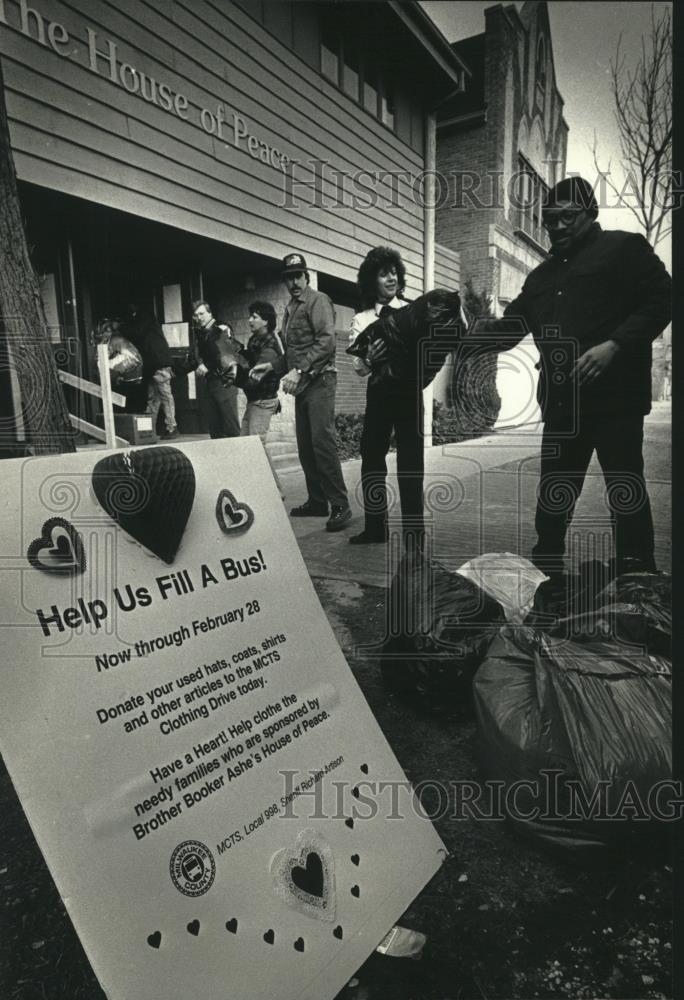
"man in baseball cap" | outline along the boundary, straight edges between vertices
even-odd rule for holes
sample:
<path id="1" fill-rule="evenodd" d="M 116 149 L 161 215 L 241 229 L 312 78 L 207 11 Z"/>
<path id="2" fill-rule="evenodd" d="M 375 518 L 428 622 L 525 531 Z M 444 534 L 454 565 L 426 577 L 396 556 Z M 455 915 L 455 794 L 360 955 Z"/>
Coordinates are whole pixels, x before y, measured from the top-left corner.
<path id="1" fill-rule="evenodd" d="M 345 528 L 352 517 L 334 436 L 335 400 L 337 374 L 335 363 L 336 338 L 334 308 L 328 296 L 311 288 L 305 255 L 295 251 L 287 254 L 283 259 L 282 276 L 290 294 L 282 329 L 282 338 L 286 346 L 286 359 L 289 370 L 280 383 L 283 391 L 295 395 L 295 414 L 298 454 L 305 475 L 308 497 L 305 503 L 291 510 L 291 515 L 297 517 L 328 517 L 326 528 L 330 532 Z"/>

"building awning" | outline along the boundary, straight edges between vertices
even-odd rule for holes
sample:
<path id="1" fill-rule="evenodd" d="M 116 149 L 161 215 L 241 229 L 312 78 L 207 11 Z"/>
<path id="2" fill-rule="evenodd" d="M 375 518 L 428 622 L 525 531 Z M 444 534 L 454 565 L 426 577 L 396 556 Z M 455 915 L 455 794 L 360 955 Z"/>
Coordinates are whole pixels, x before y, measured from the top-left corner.
<path id="1" fill-rule="evenodd" d="M 387 5 L 410 34 L 422 53 L 421 72 L 429 83 L 430 91 L 434 99 L 432 102 L 435 106 L 455 92 L 464 90 L 471 75 L 470 69 L 454 50 L 444 35 L 425 12 L 416 0 L 389 0 Z"/>

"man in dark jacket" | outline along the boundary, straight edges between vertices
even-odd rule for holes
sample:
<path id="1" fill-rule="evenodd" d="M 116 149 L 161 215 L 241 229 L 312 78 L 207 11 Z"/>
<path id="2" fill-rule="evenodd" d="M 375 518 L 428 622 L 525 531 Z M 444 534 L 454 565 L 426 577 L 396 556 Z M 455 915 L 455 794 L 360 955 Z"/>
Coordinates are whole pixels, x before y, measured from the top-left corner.
<path id="1" fill-rule="evenodd" d="M 596 219 L 599 210 L 590 184 L 580 177 L 563 179 L 551 191 L 541 217 L 551 240 L 550 257 L 528 275 L 520 295 L 506 308 L 503 321 L 482 321 L 483 328 L 495 333 L 497 350 L 512 348 L 530 330 L 540 351 L 538 396 L 544 421 L 539 492 L 535 523 L 538 539 L 532 559 L 544 571 L 552 575 L 562 573 L 566 534 L 594 450 L 603 471 L 613 524 L 617 572 L 633 569 L 655 570 L 653 527 L 650 504 L 643 473 L 643 423 L 651 405 L 651 343 L 669 323 L 671 282 L 663 264 L 642 235 L 619 231 L 603 231 Z"/>
<path id="2" fill-rule="evenodd" d="M 334 309 L 328 296 L 311 288 L 305 259 L 300 253 L 291 253 L 284 258 L 282 275 L 291 297 L 283 321 L 283 338 L 286 344 L 286 358 L 289 370 L 282 379 L 281 386 L 284 392 L 295 395 L 295 416 L 298 453 L 305 476 L 308 493 L 307 502 L 291 510 L 291 516 L 327 516 L 330 504 L 330 515 L 326 523 L 327 531 L 342 530 L 352 518 L 334 434 L 336 379 L 335 356 L 336 342 Z"/>
<path id="3" fill-rule="evenodd" d="M 216 323 L 209 304 L 203 300 L 197 300 L 192 304 L 195 339 L 195 367 L 198 404 L 211 438 L 237 437 L 241 434 L 237 403 L 238 391 L 235 385 L 237 362 L 241 347 L 234 339 L 228 326 Z"/>
<path id="4" fill-rule="evenodd" d="M 142 310 L 136 303 L 130 303 L 128 319 L 123 327 L 125 335 L 141 354 L 143 364 L 142 377 L 147 393 L 147 410 L 152 416 L 153 428 L 155 432 L 160 407 L 163 412 L 165 431 L 162 436 L 166 439 L 172 439 L 178 436 L 175 414 L 175 404 L 171 388 L 172 370 L 172 359 L 169 347 L 162 330 L 155 318 Z"/>

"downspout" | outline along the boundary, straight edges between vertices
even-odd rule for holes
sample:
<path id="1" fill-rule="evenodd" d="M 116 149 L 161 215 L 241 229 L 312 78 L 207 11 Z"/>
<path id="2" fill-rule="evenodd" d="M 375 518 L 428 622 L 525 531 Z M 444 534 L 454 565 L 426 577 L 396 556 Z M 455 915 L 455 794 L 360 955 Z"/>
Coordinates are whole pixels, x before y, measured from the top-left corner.
<path id="1" fill-rule="evenodd" d="M 423 188 L 424 206 L 423 231 L 423 292 L 426 293 L 434 288 L 435 278 L 435 180 L 436 158 L 436 111 L 428 111 L 425 116 L 424 131 L 424 184 Z M 423 391 L 424 417 L 424 446 L 429 449 L 432 445 L 433 413 L 433 389 L 431 384 Z"/>

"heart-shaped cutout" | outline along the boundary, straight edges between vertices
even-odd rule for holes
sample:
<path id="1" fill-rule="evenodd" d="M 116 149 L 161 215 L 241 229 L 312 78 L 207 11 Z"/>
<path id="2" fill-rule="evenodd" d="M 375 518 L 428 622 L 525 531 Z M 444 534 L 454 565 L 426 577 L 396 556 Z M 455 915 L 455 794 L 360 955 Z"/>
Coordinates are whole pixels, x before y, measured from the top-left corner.
<path id="1" fill-rule="evenodd" d="M 85 571 L 86 561 L 82 537 L 72 524 L 63 518 L 55 517 L 45 521 L 41 530 L 41 536 L 30 543 L 26 555 L 31 566 L 47 573 L 62 575 L 79 575 Z"/>
<path id="2" fill-rule="evenodd" d="M 350 817 L 345 820 L 345 824 L 348 828 L 353 829 L 354 825 L 354 820 Z"/>
<path id="3" fill-rule="evenodd" d="M 356 866 L 358 866 L 360 862 L 360 858 L 358 854 L 353 854 L 350 859 L 352 863 Z"/>
<path id="4" fill-rule="evenodd" d="M 162 936 L 159 931 L 156 931 L 147 937 L 147 941 L 150 946 L 156 949 L 159 949 L 161 942 Z"/>
<path id="5" fill-rule="evenodd" d="M 359 898 L 360 896 L 360 888 L 358 885 L 354 885 L 351 889 L 351 893 L 355 898 Z"/>
<path id="6" fill-rule="evenodd" d="M 237 933 L 238 923 L 237 918 L 233 918 L 225 923 L 226 928 L 230 933 L 235 934 Z"/>
<path id="7" fill-rule="evenodd" d="M 238 502 L 233 494 L 228 489 L 222 489 L 217 499 L 216 508 L 216 519 L 221 531 L 227 534 L 234 534 L 243 533 L 249 529 L 254 521 L 254 513 L 248 505 Z"/>
<path id="8" fill-rule="evenodd" d="M 263 940 L 270 945 L 274 945 L 275 935 L 273 929 L 269 929 L 263 936 Z"/>
<path id="9" fill-rule="evenodd" d="M 151 447 L 107 456 L 95 465 L 92 475 L 92 486 L 97 500 L 110 517 L 129 535 L 168 564 L 172 563 L 178 550 L 194 501 L 196 479 L 192 463 L 180 450 L 170 447 Z"/>
<path id="10" fill-rule="evenodd" d="M 294 884 L 303 891 L 317 897 L 322 898 L 324 885 L 323 870 L 322 862 L 320 857 L 316 852 L 310 851 L 306 857 L 306 866 L 304 867 L 297 865 L 292 868 L 291 877 Z"/>
<path id="11" fill-rule="evenodd" d="M 359 799 L 359 791 L 358 787 L 354 787 L 352 790 L 352 794 L 355 798 Z"/>
<path id="12" fill-rule="evenodd" d="M 360 765 L 360 769 L 364 774 L 368 774 L 369 773 L 369 769 L 368 764 L 364 763 Z"/>
<path id="13" fill-rule="evenodd" d="M 200 931 L 200 921 L 196 919 L 187 924 L 187 931 L 194 936 L 198 936 Z"/>
<path id="14" fill-rule="evenodd" d="M 333 935 L 339 940 L 343 940 L 343 928 L 339 925 L 333 929 Z"/>
<path id="15" fill-rule="evenodd" d="M 305 943 L 303 938 L 299 937 L 294 943 L 294 949 L 300 952 L 304 952 L 305 948 Z"/>
<path id="16" fill-rule="evenodd" d="M 271 861 L 271 871 L 275 891 L 287 904 L 305 915 L 333 921 L 336 901 L 334 869 L 332 852 L 325 838 L 316 831 L 309 829 L 300 832 L 292 848 L 283 848 L 274 855 Z"/>

